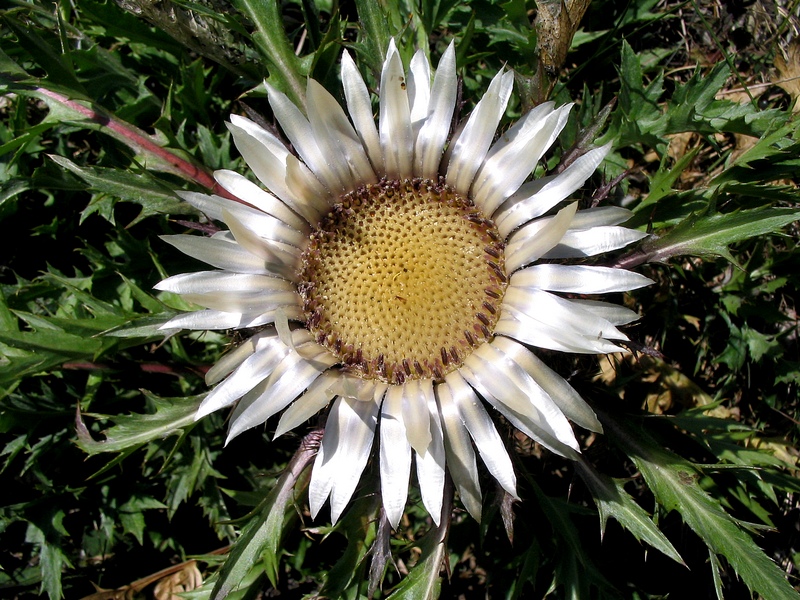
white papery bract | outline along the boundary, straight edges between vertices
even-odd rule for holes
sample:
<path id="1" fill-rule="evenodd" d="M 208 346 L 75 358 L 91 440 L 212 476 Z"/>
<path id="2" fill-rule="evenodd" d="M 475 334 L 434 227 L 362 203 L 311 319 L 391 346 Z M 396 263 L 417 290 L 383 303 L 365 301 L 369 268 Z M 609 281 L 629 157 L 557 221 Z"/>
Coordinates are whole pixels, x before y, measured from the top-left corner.
<path id="1" fill-rule="evenodd" d="M 232 406 L 228 440 L 280 413 L 276 436 L 298 426 L 329 406 L 325 433 L 314 465 L 308 494 L 313 517 L 329 499 L 334 522 L 349 502 L 371 457 L 378 461 L 383 503 L 389 522 L 396 527 L 404 511 L 412 468 L 416 469 L 423 504 L 437 524 L 441 516 L 446 470 L 450 473 L 465 507 L 478 520 L 482 514 L 479 460 L 508 494 L 517 497 L 513 464 L 491 415 L 496 411 L 519 430 L 556 454 L 574 459 L 580 450 L 570 422 L 592 431 L 602 430 L 592 410 L 571 386 L 532 352 L 533 347 L 575 353 L 618 353 L 626 336 L 618 327 L 638 318 L 634 311 L 598 300 L 595 295 L 633 290 L 652 282 L 644 276 L 624 270 L 585 265 L 585 258 L 624 247 L 645 235 L 621 226 L 630 213 L 614 206 L 581 210 L 568 199 L 600 165 L 610 146 L 589 150 L 559 174 L 529 180 L 537 164 L 565 126 L 571 106 L 539 105 L 497 138 L 497 131 L 513 89 L 513 73 L 501 71 L 453 139 L 448 139 L 458 91 L 454 47 L 449 46 L 435 71 L 419 51 L 406 71 L 393 41 L 387 52 L 380 81 L 379 117 L 376 125 L 369 91 L 352 58 L 345 52 L 340 68 L 346 107 L 315 81 L 308 81 L 306 114 L 280 92 L 268 87 L 270 105 L 296 156 L 273 134 L 245 117 L 232 116 L 229 127 L 236 145 L 262 187 L 231 171 L 216 172 L 218 184 L 242 202 L 193 192 L 180 195 L 210 218 L 226 223 L 227 229 L 211 237 L 167 236 L 165 241 L 216 269 L 170 277 L 156 287 L 180 295 L 204 309 L 177 316 L 163 326 L 166 330 L 259 328 L 259 332 L 224 357 L 208 372 L 207 383 L 215 386 L 200 407 L 196 418 Z M 338 292 L 338 253 L 325 244 L 346 229 L 342 252 L 361 252 L 348 236 L 370 236 L 382 257 L 364 254 L 364 267 L 352 290 L 344 284 L 345 301 L 330 306 L 328 292 L 312 295 L 323 283 Z M 349 295 L 364 286 L 375 286 L 352 303 L 368 317 L 361 329 L 376 329 L 377 349 L 361 348 L 359 329 L 348 339 Z M 476 277 L 487 277 L 486 302 L 467 300 L 472 275 L 459 273 L 449 248 L 471 260 L 478 251 Z M 449 333 L 443 302 L 460 303 L 462 292 L 472 327 Z M 427 209 L 470 234 L 465 238 L 427 226 Z M 365 220 L 347 221 L 354 208 L 374 198 Z M 429 355 L 416 331 L 442 330 L 443 342 L 433 332 Z M 395 347 L 403 344 L 418 354 L 390 359 Z M 388 289 L 380 306 L 362 306 Z M 372 224 L 372 215 L 382 210 L 386 220 Z M 482 251 L 482 239 L 494 240 Z"/>

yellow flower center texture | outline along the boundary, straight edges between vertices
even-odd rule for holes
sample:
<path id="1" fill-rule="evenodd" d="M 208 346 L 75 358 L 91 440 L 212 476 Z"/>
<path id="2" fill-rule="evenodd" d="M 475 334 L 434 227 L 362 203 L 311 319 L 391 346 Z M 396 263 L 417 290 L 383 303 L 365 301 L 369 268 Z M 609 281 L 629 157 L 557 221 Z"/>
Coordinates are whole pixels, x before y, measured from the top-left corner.
<path id="1" fill-rule="evenodd" d="M 314 230 L 302 258 L 299 289 L 309 328 L 319 342 L 336 355 L 346 369 L 361 377 L 396 384 L 423 377 L 438 380 L 461 365 L 476 347 L 492 338 L 507 282 L 503 256 L 503 244 L 495 226 L 468 200 L 440 182 L 416 179 L 400 181 L 383 181 L 361 187 L 339 198 L 339 202 Z"/>

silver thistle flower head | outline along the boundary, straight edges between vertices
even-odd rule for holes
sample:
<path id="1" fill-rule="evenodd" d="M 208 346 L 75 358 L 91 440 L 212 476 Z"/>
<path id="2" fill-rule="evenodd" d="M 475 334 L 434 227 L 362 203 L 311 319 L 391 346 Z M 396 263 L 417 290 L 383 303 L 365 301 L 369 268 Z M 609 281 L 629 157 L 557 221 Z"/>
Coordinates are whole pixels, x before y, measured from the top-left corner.
<path id="1" fill-rule="evenodd" d="M 237 147 L 263 187 L 232 171 L 214 174 L 220 185 L 241 201 L 184 192 L 185 200 L 229 228 L 211 237 L 167 236 L 168 243 L 217 269 L 171 277 L 157 285 L 205 308 L 170 319 L 165 329 L 261 328 L 259 332 L 224 357 L 207 373 L 207 383 L 215 386 L 202 403 L 196 417 L 233 405 L 228 440 L 280 413 L 276 436 L 296 427 L 330 404 L 325 431 L 312 473 L 308 496 L 314 518 L 328 499 L 334 523 L 349 503 L 377 441 L 382 502 L 389 522 L 396 527 L 405 509 L 413 455 L 423 505 L 438 524 L 447 469 L 468 512 L 480 520 L 481 500 L 477 455 L 504 490 L 517 497 L 513 465 L 489 411 L 495 410 L 517 429 L 558 455 L 575 458 L 580 449 L 569 421 L 596 432 L 601 427 L 594 413 L 574 389 L 531 351 L 531 347 L 578 353 L 616 353 L 626 336 L 617 328 L 638 318 L 632 310 L 583 296 L 632 290 L 651 281 L 630 271 L 549 260 L 581 258 L 615 250 L 643 237 L 642 233 L 619 226 L 630 214 L 616 206 L 581 210 L 566 199 L 586 181 L 609 151 L 609 145 L 588 151 L 559 174 L 529 181 L 532 171 L 564 127 L 571 107 L 540 104 L 494 140 L 512 91 L 513 73 L 501 71 L 454 137 L 448 138 L 458 93 L 454 46 L 445 51 L 435 72 L 422 52 L 415 53 L 407 73 L 393 41 L 386 55 L 380 79 L 379 122 L 374 121 L 370 93 L 352 58 L 345 52 L 340 67 L 347 112 L 317 81 L 308 80 L 306 115 L 283 94 L 268 87 L 270 105 L 296 156 L 274 135 L 248 119 L 233 115 L 229 127 Z"/>

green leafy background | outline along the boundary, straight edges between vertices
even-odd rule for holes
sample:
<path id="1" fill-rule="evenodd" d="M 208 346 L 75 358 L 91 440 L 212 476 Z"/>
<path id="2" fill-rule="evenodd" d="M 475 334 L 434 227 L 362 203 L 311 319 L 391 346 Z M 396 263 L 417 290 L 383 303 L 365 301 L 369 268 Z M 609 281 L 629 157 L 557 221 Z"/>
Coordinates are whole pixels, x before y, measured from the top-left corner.
<path id="1" fill-rule="evenodd" d="M 800 368 L 798 341 L 800 125 L 793 115 L 798 87 L 774 67 L 776 56 L 800 73 L 791 34 L 798 29 L 794 2 L 779 11 L 771 4 L 595 0 L 570 28 L 566 14 L 580 3 L 521 0 L 286 1 L 10 0 L 0 10 L 0 517 L 0 597 L 165 598 L 182 591 L 189 598 L 386 598 L 795 598 L 800 557 L 797 458 Z M 600 358 L 541 353 L 596 408 L 606 434 L 580 432 L 583 458 L 575 463 L 552 456 L 502 423 L 519 477 L 521 502 L 513 502 L 487 480 L 483 522 L 477 523 L 453 500 L 438 528 L 425 514 L 415 488 L 398 531 L 391 531 L 380 516 L 375 465 L 369 467 L 349 509 L 337 525 L 310 519 L 304 494 L 319 433 L 314 425 L 273 442 L 270 430 L 254 429 L 223 448 L 224 414 L 192 419 L 205 391 L 202 374 L 238 339 L 234 334 L 193 332 L 165 338 L 158 326 L 188 306 L 175 295 L 152 291 L 163 276 L 201 268 L 159 240 L 158 235 L 213 228 L 173 193 L 177 189 L 209 191 L 214 169 L 246 170 L 224 125 L 230 112 L 272 120 L 261 82 L 265 79 L 303 106 L 306 77 L 314 77 L 340 98 L 337 62 L 344 46 L 351 50 L 374 91 L 388 40 L 394 37 L 406 62 L 418 46 L 435 62 L 454 39 L 465 115 L 501 66 L 515 70 L 516 86 L 504 125 L 544 99 L 576 103 L 572 119 L 540 171 L 554 169 L 592 144 L 613 141 L 615 149 L 583 191 L 582 202 L 622 205 L 634 211 L 629 225 L 653 234 L 603 264 L 638 269 L 657 284 L 619 299 L 643 315 L 630 329 L 633 354 Z M 541 48 L 563 50 L 564 63 L 554 67 Z"/>

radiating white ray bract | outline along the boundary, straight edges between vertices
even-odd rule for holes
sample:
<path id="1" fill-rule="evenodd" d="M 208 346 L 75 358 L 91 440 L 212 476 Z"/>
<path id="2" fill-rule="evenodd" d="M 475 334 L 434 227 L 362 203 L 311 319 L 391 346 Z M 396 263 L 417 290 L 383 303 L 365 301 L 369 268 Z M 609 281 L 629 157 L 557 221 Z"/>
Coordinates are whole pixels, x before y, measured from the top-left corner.
<path id="1" fill-rule="evenodd" d="M 601 164 L 611 145 L 590 150 L 559 174 L 530 180 L 531 173 L 565 126 L 571 106 L 539 105 L 498 137 L 497 131 L 513 89 L 513 73 L 501 71 L 452 139 L 448 139 L 457 98 L 456 54 L 451 43 L 434 71 L 422 52 L 415 54 L 407 71 L 393 40 L 383 62 L 376 124 L 370 93 L 351 56 L 345 51 L 340 65 L 345 107 L 317 82 L 309 80 L 305 114 L 279 91 L 267 86 L 270 105 L 296 156 L 274 135 L 247 118 L 233 115 L 229 125 L 235 144 L 263 187 L 230 170 L 215 173 L 218 183 L 242 202 L 194 193 L 181 193 L 182 198 L 229 229 L 211 237 L 165 236 L 167 243 L 217 269 L 169 277 L 155 287 L 181 296 L 204 309 L 178 315 L 163 326 L 165 330 L 263 328 L 209 370 L 206 382 L 215 386 L 200 406 L 197 418 L 232 405 L 228 440 L 280 413 L 276 435 L 283 435 L 329 405 L 326 430 L 312 470 L 308 501 L 314 518 L 328 500 L 334 523 L 346 508 L 372 455 L 377 458 L 383 507 L 390 523 L 396 527 L 404 511 L 413 467 L 424 505 L 436 524 L 441 517 L 445 477 L 448 470 L 465 507 L 478 520 L 482 514 L 479 461 L 506 492 L 516 498 L 516 478 L 509 453 L 491 415 L 496 410 L 512 425 L 553 452 L 573 459 L 580 450 L 571 422 L 594 432 L 602 429 L 593 411 L 573 388 L 534 354 L 531 347 L 578 353 L 620 352 L 627 336 L 618 328 L 638 318 L 630 309 L 583 296 L 629 291 L 652 283 L 647 277 L 624 270 L 552 261 L 587 257 L 622 248 L 646 235 L 621 225 L 630 213 L 616 206 L 582 210 L 568 199 Z M 310 233 L 341 195 L 382 178 L 404 180 L 416 177 L 442 180 L 494 222 L 505 243 L 505 268 L 509 278 L 492 338 L 475 349 L 444 380 L 412 379 L 396 386 L 351 375 L 308 331 L 298 290 L 298 265 Z"/>

